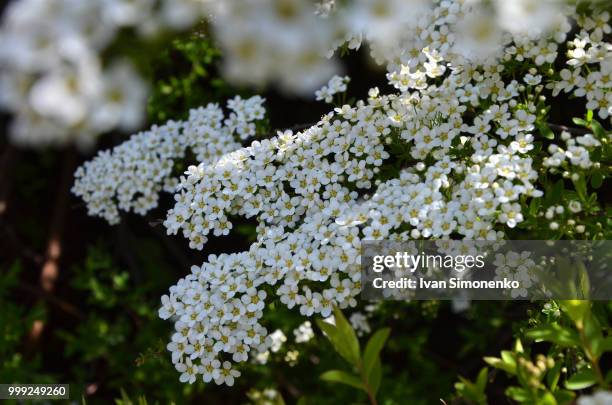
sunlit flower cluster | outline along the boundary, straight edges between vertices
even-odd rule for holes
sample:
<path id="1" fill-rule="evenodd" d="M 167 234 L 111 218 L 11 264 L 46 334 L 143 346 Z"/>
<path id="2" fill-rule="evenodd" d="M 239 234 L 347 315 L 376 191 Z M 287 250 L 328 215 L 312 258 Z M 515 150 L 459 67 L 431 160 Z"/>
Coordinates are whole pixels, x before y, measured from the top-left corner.
<path id="1" fill-rule="evenodd" d="M 587 17 L 582 16 L 576 19 L 580 30 L 571 41 L 567 42 L 567 56 L 566 67 L 559 72 L 557 80 L 549 85 L 555 97 L 562 92 L 578 97 L 584 97 L 587 101 L 586 107 L 591 110 L 596 111 L 600 119 L 612 118 L 612 45 L 608 39 L 612 30 L 610 23 L 610 15 L 607 11 L 599 14 Z"/>
<path id="2" fill-rule="evenodd" d="M 89 214 L 102 217 L 112 224 L 118 223 L 120 219 L 120 210 L 143 215 L 158 205 L 160 191 L 173 192 L 178 179 L 173 175 L 175 162 L 184 158 L 189 150 L 198 161 L 213 163 L 221 156 L 240 147 L 240 141 L 255 135 L 255 123 L 264 117 L 263 98 L 256 96 L 245 100 L 238 97 L 228 101 L 228 109 L 232 111 L 226 119 L 223 110 L 215 103 L 191 110 L 187 121 L 170 121 L 161 126 L 153 126 L 149 130 L 133 135 L 130 139 L 110 151 L 102 151 L 92 160 L 86 163 L 75 172 L 76 181 L 72 191 L 86 202 Z"/>
<path id="3" fill-rule="evenodd" d="M 252 126 L 237 111 L 223 122 L 223 130 L 192 147 L 202 162 L 189 168 L 179 180 L 174 204 L 164 223 L 169 234 L 182 234 L 194 249 L 202 249 L 211 236 L 229 235 L 236 217 L 257 222 L 257 239 L 246 252 L 213 255 L 180 281 L 162 299 L 160 317 L 174 321 L 175 332 L 168 347 L 182 380 L 191 382 L 200 374 L 204 380 L 231 384 L 236 373 L 231 362 L 265 361 L 282 335 L 267 333 L 263 316 L 269 302 L 295 309 L 305 316 L 330 317 L 333 307 L 355 307 L 361 288 L 360 264 L 362 240 L 453 238 L 498 240 L 525 222 L 525 205 L 544 196 L 540 176 L 568 164 L 580 171 L 592 167 L 592 151 L 601 145 L 595 135 L 573 137 L 567 133 L 559 135 L 566 145 L 541 149 L 536 140 L 541 135 L 538 127 L 546 117 L 546 88 L 565 90 L 569 84 L 559 84 L 568 74 L 557 75 L 548 64 L 578 59 L 575 52 L 564 58 L 559 52 L 572 28 L 569 17 L 559 18 L 558 9 L 541 7 L 527 0 L 519 1 L 507 11 L 518 16 L 530 6 L 538 17 L 550 12 L 555 15 L 545 34 L 507 28 L 502 32 L 488 32 L 506 44 L 475 55 L 467 51 L 488 37 L 474 36 L 469 47 L 455 31 L 481 10 L 472 2 L 443 0 L 431 8 L 417 1 L 355 1 L 350 20 L 365 31 L 351 38 L 350 48 L 359 46 L 361 36 L 377 44 L 371 48 L 375 58 L 387 66 L 387 80 L 396 90 L 389 95 L 372 88 L 364 101 L 338 107 L 312 126 L 295 134 L 291 129 L 239 149 L 233 132 L 252 134 Z M 255 2 L 228 4 L 216 25 L 228 39 L 227 63 L 233 74 L 260 81 L 269 80 L 269 68 L 285 83 L 300 77 L 309 85 L 330 75 L 327 62 L 308 72 L 295 66 L 297 55 L 314 62 L 317 51 L 310 48 L 326 30 L 315 31 L 319 17 L 297 0 L 272 2 L 274 11 Z M 120 209 L 135 210 L 133 189 L 160 191 L 150 184 L 117 191 L 117 182 L 100 192 L 95 187 L 79 186 L 92 202 L 104 195 L 92 212 L 116 219 L 112 200 L 117 197 Z M 591 100 L 609 97 L 607 61 L 610 47 L 603 35 L 598 46 L 606 55 L 570 76 L 577 82 L 596 71 L 598 87 L 575 95 Z M 100 170 L 85 170 L 100 178 L 121 170 L 134 182 L 134 166 L 98 162 Z M 582 23 L 590 38 L 611 31 L 605 16 L 596 22 L 570 15 Z M 217 159 L 219 149 L 207 156 L 208 144 L 221 133 L 234 140 Z M 410 2 L 419 16 L 412 29 L 397 30 L 413 17 L 401 9 Z M 221 127 L 222 113 L 215 111 L 214 125 L 198 122 L 195 128 Z M 294 59 L 280 60 L 279 49 L 294 52 Z M 181 139 L 189 132 L 180 126 L 170 137 Z M 318 95 L 323 99 L 341 84 L 335 83 Z M 530 67 L 516 76 L 515 63 Z M 240 18 L 223 28 L 223 18 Z M 262 63 L 258 70 L 244 71 L 253 63 Z M 143 171 L 139 181 L 150 181 L 150 174 Z M 365 330 L 363 319 L 352 320 Z M 305 26 L 312 35 L 300 37 Z M 248 18 L 258 12 L 258 24 Z M 285 28 L 286 38 L 276 33 Z M 169 170 L 153 184 L 168 176 Z"/>

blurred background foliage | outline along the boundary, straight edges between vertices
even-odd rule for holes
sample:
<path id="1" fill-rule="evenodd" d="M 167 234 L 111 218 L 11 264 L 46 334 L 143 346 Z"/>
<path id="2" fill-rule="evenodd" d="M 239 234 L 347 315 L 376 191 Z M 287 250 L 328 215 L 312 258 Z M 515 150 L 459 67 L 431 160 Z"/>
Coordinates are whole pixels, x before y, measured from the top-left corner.
<path id="1" fill-rule="evenodd" d="M 110 227 L 101 220 L 88 217 L 82 203 L 70 195 L 65 213 L 58 212 L 56 200 L 60 200 L 77 162 L 89 159 L 73 150 L 13 151 L 13 157 L 3 170 L 11 175 L 1 183 L 0 197 L 6 196 L 6 205 L 0 213 L 0 383 L 70 383 L 72 400 L 83 398 L 88 404 L 189 403 L 232 404 L 279 404 L 286 403 L 317 404 L 366 403 L 367 397 L 351 388 L 320 381 L 319 374 L 336 367 L 341 361 L 317 327 L 315 339 L 297 345 L 292 332 L 305 319 L 283 307 L 268 312 L 269 331 L 280 327 L 289 339 L 278 353 L 272 353 L 266 365 L 250 363 L 241 369 L 242 375 L 232 388 L 204 384 L 201 380 L 193 385 L 180 384 L 165 347 L 172 325 L 157 318 L 160 296 L 210 252 L 244 250 L 255 232 L 252 224 L 245 222 L 237 226 L 238 231 L 226 238 L 211 241 L 203 252 L 190 251 L 181 240 L 166 237 L 162 225 L 163 207 L 145 217 L 127 216 L 119 226 Z M 384 303 L 376 308 L 376 315 L 370 319 L 372 330 L 391 327 L 391 336 L 382 353 L 381 404 L 433 404 L 454 397 L 458 374 L 474 378 L 483 366 L 482 356 L 495 356 L 542 315 L 542 305 L 516 302 L 475 303 L 459 313 L 449 302 Z M 149 67 L 155 84 L 148 105 L 149 124 L 185 118 L 190 108 L 225 99 L 236 94 L 247 96 L 254 90 L 233 88 L 220 79 L 215 66 L 221 56 L 203 33 L 191 33 L 175 40 L 152 57 Z M 327 110 L 327 106 L 282 96 L 272 90 L 265 93 L 271 129 L 316 121 Z M 48 258 L 46 252 L 49 235 L 55 232 L 57 215 L 63 218 L 60 272 L 52 293 L 40 288 L 40 273 Z M 353 78 L 350 91 L 361 98 L 371 86 L 385 87 L 384 82 L 373 82 L 372 67 L 362 53 L 347 56 L 346 70 Z M 503 392 L 508 378 L 499 374 L 487 390 L 490 403 L 507 403 Z M 101 150 L 121 142 L 123 136 L 104 137 Z M 286 353 L 297 349 L 298 361 L 286 361 Z M 45 325 L 38 337 L 34 332 L 36 320 Z M 470 403 L 458 398 L 455 403 Z"/>

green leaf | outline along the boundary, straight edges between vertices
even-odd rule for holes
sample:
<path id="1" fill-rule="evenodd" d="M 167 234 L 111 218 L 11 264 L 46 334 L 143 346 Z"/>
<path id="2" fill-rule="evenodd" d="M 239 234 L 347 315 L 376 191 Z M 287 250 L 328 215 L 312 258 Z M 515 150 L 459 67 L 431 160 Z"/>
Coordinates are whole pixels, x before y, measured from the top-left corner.
<path id="1" fill-rule="evenodd" d="M 477 404 L 485 403 L 486 399 L 479 393 L 476 385 L 469 380 L 459 375 L 460 382 L 456 383 L 455 387 L 457 391 L 463 398 L 469 400 L 468 403 L 479 403 Z"/>
<path id="2" fill-rule="evenodd" d="M 379 359 L 379 354 L 389 336 L 390 332 L 390 328 L 384 328 L 377 331 L 369 340 L 366 346 L 363 357 L 363 374 L 369 382 L 370 373 L 377 359 Z"/>
<path id="3" fill-rule="evenodd" d="M 604 176 L 600 173 L 602 172 L 594 172 L 592 176 L 590 182 L 592 187 L 596 189 L 600 188 L 602 185 L 604 180 Z"/>
<path id="4" fill-rule="evenodd" d="M 339 370 L 329 370 L 321 375 L 320 378 L 325 381 L 345 384 L 364 391 L 367 392 L 364 386 L 359 378 L 353 375 L 343 371 Z"/>
<path id="5" fill-rule="evenodd" d="M 587 111 L 586 120 L 587 122 L 591 122 L 593 119 L 593 110 L 589 110 Z"/>
<path id="6" fill-rule="evenodd" d="M 529 208 L 529 214 L 532 216 L 536 216 L 540 205 L 540 199 L 538 198 L 533 198 L 530 203 Z"/>
<path id="7" fill-rule="evenodd" d="M 596 378 L 594 373 L 592 369 L 584 369 L 573 375 L 570 379 L 566 381 L 565 385 L 567 389 L 574 390 L 579 390 L 584 389 L 596 384 Z"/>
<path id="8" fill-rule="evenodd" d="M 555 136 L 554 133 L 546 123 L 538 123 L 537 126 L 539 130 L 541 135 L 545 138 L 551 140 L 553 140 Z"/>
<path id="9" fill-rule="evenodd" d="M 598 121 L 594 120 L 593 119 L 590 126 L 594 134 L 597 138 L 602 139 L 606 138 L 606 131 L 603 127 Z"/>
<path id="10" fill-rule="evenodd" d="M 601 352 L 603 353 L 612 351 L 612 336 L 607 336 L 603 341 L 601 347 Z"/>
<path id="11" fill-rule="evenodd" d="M 488 368 L 484 367 L 480 371 L 477 377 L 476 382 L 476 387 L 479 393 L 485 394 L 484 393 L 486 389 L 488 373 Z"/>
<path id="12" fill-rule="evenodd" d="M 501 357 L 504 362 L 512 367 L 516 367 L 516 357 L 514 353 L 510 351 L 505 350 L 501 352 Z"/>
<path id="13" fill-rule="evenodd" d="M 588 344 L 591 350 L 586 352 L 591 361 L 597 361 L 597 359 L 603 351 L 604 339 L 602 333 L 602 328 L 598 321 L 592 314 L 588 314 L 584 319 L 584 335 Z"/>
<path id="14" fill-rule="evenodd" d="M 527 331 L 526 336 L 537 341 L 546 341 L 558 344 L 563 347 L 580 346 L 580 340 L 578 334 L 573 330 L 561 326 L 557 323 L 553 324 L 543 325 Z"/>
<path id="15" fill-rule="evenodd" d="M 556 399 L 552 393 L 548 392 L 546 392 L 539 398 L 538 399 L 536 403 L 538 405 L 557 405 L 557 403 Z"/>
<path id="16" fill-rule="evenodd" d="M 584 127 L 589 127 L 589 123 L 585 120 L 580 118 L 574 118 L 571 120 L 575 123 L 574 124 Z"/>
<path id="17" fill-rule="evenodd" d="M 568 315 L 575 323 L 581 323 L 586 315 L 586 314 L 590 312 L 590 305 L 589 301 L 579 300 L 563 300 L 559 301 L 559 305 Z"/>
<path id="18" fill-rule="evenodd" d="M 514 345 L 514 351 L 517 353 L 524 353 L 524 349 L 521 340 L 518 338 L 517 338 Z"/>
<path id="19" fill-rule="evenodd" d="M 320 319 L 316 320 L 318 326 L 325 334 L 328 339 L 332 344 L 337 353 L 341 356 L 348 362 L 354 366 L 353 356 L 351 352 L 349 351 L 348 346 L 344 343 L 344 339 L 341 333 L 337 327 L 324 321 Z"/>
<path id="20" fill-rule="evenodd" d="M 586 201 L 587 191 L 586 183 L 584 175 L 579 175 L 577 180 L 575 180 L 571 179 L 578 194 L 578 195 L 582 201 Z"/>
<path id="21" fill-rule="evenodd" d="M 516 375 L 516 367 L 517 366 L 506 363 L 501 359 L 493 357 L 484 357 L 484 361 L 488 364 L 493 367 L 504 371 L 512 375 Z"/>
<path id="22" fill-rule="evenodd" d="M 335 307 L 334 310 L 334 314 L 336 326 L 339 331 L 342 338 L 342 344 L 346 346 L 346 350 L 350 359 L 349 362 L 359 369 L 361 360 L 359 342 L 355 332 L 350 324 L 344 316 L 342 312 L 339 308 Z"/>
<path id="23" fill-rule="evenodd" d="M 574 401 L 575 395 L 573 392 L 565 390 L 557 390 L 554 394 L 556 400 L 559 405 L 568 405 Z"/>
<path id="24" fill-rule="evenodd" d="M 563 179 L 559 179 L 552 187 L 549 193 L 546 198 L 548 205 L 551 205 L 559 203 L 563 194 L 565 186 L 564 183 Z"/>
<path id="25" fill-rule="evenodd" d="M 379 358 L 377 358 L 371 371 L 368 377 L 368 385 L 373 395 L 375 396 L 379 390 L 382 379 L 382 367 L 381 362 Z"/>
<path id="26" fill-rule="evenodd" d="M 518 387 L 511 387 L 506 390 L 506 395 L 518 402 L 523 402 L 529 400 L 530 398 L 529 392 L 526 389 Z"/>

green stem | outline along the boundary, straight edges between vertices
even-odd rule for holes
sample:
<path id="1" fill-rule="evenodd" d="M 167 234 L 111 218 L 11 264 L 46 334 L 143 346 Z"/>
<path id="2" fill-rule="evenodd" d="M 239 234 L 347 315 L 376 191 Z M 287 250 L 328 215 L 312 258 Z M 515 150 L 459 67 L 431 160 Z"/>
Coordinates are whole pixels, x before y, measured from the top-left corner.
<path id="1" fill-rule="evenodd" d="M 367 378 L 364 374 L 364 371 L 362 367 L 361 361 L 360 361 L 357 367 L 359 374 L 360 375 L 365 389 L 369 400 L 371 405 L 378 405 L 375 394 L 372 390 L 370 386 Z"/>
<path id="2" fill-rule="evenodd" d="M 577 325 L 577 326 L 584 349 L 589 359 L 596 378 L 601 388 L 607 389 L 607 385 L 604 377 L 600 367 L 599 368 L 598 359 L 594 355 L 591 349 L 590 344 L 587 339 L 584 333 L 583 327 L 581 325 Z"/>
<path id="3" fill-rule="evenodd" d="M 378 405 L 376 398 L 374 394 L 371 390 L 369 386 L 366 381 L 364 381 L 364 385 L 366 389 L 367 394 L 371 405 Z"/>

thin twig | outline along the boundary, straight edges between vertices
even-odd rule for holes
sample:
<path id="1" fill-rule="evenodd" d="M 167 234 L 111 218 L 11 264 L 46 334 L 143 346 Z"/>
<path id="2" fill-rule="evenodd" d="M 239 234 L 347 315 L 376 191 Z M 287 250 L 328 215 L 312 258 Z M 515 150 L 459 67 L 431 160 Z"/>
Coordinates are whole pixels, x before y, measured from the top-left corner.
<path id="1" fill-rule="evenodd" d="M 550 123 L 546 123 L 553 130 L 560 131 L 564 131 L 577 135 L 581 135 L 590 134 L 593 132 L 585 128 L 567 127 L 567 126 Z"/>
<path id="2" fill-rule="evenodd" d="M 18 284 L 16 288 L 23 291 L 36 296 L 56 306 L 65 312 L 74 316 L 80 319 L 85 319 L 85 315 L 76 307 L 70 303 L 61 299 L 50 293 L 39 288 L 30 285 L 24 284 Z"/>

